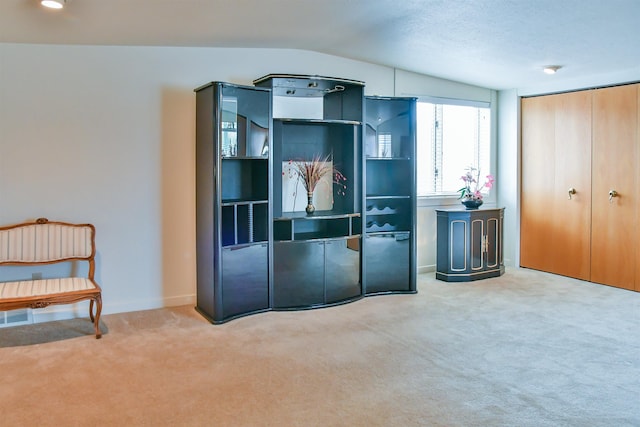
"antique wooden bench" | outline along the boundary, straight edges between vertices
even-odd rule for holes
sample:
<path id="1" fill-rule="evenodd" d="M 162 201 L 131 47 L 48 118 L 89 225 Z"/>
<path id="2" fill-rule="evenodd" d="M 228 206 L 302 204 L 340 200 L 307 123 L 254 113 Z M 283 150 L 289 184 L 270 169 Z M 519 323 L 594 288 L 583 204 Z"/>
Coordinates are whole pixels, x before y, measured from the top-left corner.
<path id="1" fill-rule="evenodd" d="M 95 227 L 90 224 L 77 224 L 49 221 L 45 218 L 40 218 L 35 221 L 8 226 L 0 227 L 0 267 L 9 266 L 28 266 L 77 261 L 87 261 L 89 266 L 87 277 L 70 277 L 24 280 L 0 282 L 0 311 L 5 311 L 23 308 L 41 308 L 56 304 L 70 304 L 89 299 L 89 316 L 95 327 L 96 338 L 102 337 L 99 323 L 102 306 L 101 287 L 94 281 L 95 263 Z"/>

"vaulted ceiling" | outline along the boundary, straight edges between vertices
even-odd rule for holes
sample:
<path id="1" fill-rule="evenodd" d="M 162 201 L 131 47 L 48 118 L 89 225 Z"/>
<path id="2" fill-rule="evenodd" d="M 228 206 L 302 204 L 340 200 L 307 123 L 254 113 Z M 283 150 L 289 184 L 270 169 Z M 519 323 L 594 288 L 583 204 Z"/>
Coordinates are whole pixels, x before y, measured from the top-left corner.
<path id="1" fill-rule="evenodd" d="M 558 82 L 623 72 L 640 75 L 640 0 L 273 0 L 68 0 L 65 9 L 56 11 L 42 9 L 38 0 L 1 0 L 0 5 L 0 42 L 107 45 L 218 47 L 257 47 L 305 49 L 403 69 L 495 89 L 509 89 L 544 84 L 552 79 Z M 563 67 L 555 76 L 542 74 L 542 66 L 554 64 Z"/>

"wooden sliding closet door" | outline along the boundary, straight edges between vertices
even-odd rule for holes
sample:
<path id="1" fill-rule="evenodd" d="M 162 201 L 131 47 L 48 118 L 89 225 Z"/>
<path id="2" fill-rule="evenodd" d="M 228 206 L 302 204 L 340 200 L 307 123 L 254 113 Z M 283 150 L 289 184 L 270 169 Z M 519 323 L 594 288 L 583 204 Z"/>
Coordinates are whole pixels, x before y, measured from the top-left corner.
<path id="1" fill-rule="evenodd" d="M 522 99 L 522 164 L 521 237 L 520 262 L 522 266 L 587 280 L 590 276 L 591 174 L 591 91 L 585 91 Z"/>
<path id="2" fill-rule="evenodd" d="M 591 247 L 591 169 L 592 165 L 591 150 L 591 121 L 592 99 L 591 91 L 582 91 L 559 95 L 559 101 L 556 113 L 556 142 L 555 163 L 556 177 L 554 198 L 555 202 L 554 213 L 557 217 L 555 231 L 559 236 L 551 240 L 554 247 L 554 272 L 559 274 L 586 280 L 590 279 Z"/>
<path id="3" fill-rule="evenodd" d="M 638 185 L 638 84 L 595 90 L 593 102 L 593 184 L 592 207 L 592 248 L 591 281 L 632 290 L 635 288 L 635 280 L 637 259 Z"/>
<path id="4" fill-rule="evenodd" d="M 553 205 L 549 200 L 550 191 L 553 187 L 555 166 L 551 158 L 555 150 L 555 97 L 543 96 L 544 97 L 523 98 L 521 102 L 522 132 L 522 158 L 520 262 L 521 266 L 547 271 L 552 271 L 553 254 L 549 250 L 548 243 L 543 238 L 553 226 L 553 215 L 549 215 Z"/>

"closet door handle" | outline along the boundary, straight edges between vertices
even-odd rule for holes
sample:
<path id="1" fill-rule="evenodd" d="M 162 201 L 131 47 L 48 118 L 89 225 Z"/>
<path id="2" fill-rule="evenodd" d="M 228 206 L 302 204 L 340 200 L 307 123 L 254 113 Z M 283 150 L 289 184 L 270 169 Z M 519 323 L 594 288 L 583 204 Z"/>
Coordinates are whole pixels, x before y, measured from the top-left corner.
<path id="1" fill-rule="evenodd" d="M 615 190 L 610 190 L 609 193 L 609 202 L 612 203 L 613 198 L 619 196 L 617 191 Z"/>
<path id="2" fill-rule="evenodd" d="M 572 195 L 574 195 L 578 192 L 574 189 L 576 188 L 570 187 L 568 191 L 568 199 L 570 200 L 572 199 Z"/>

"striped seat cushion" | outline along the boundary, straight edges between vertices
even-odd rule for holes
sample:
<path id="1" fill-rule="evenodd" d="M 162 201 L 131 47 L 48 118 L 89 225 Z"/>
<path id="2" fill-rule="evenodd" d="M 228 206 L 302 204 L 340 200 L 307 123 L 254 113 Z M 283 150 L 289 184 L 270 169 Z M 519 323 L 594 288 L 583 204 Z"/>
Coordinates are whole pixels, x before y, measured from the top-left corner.
<path id="1" fill-rule="evenodd" d="M 96 289 L 96 285 L 90 280 L 86 278 L 76 277 L 62 278 L 33 280 L 6 282 L 0 283 L 0 299 L 24 298 L 36 296 L 44 296 L 58 294 L 68 292 L 79 291 Z"/>

